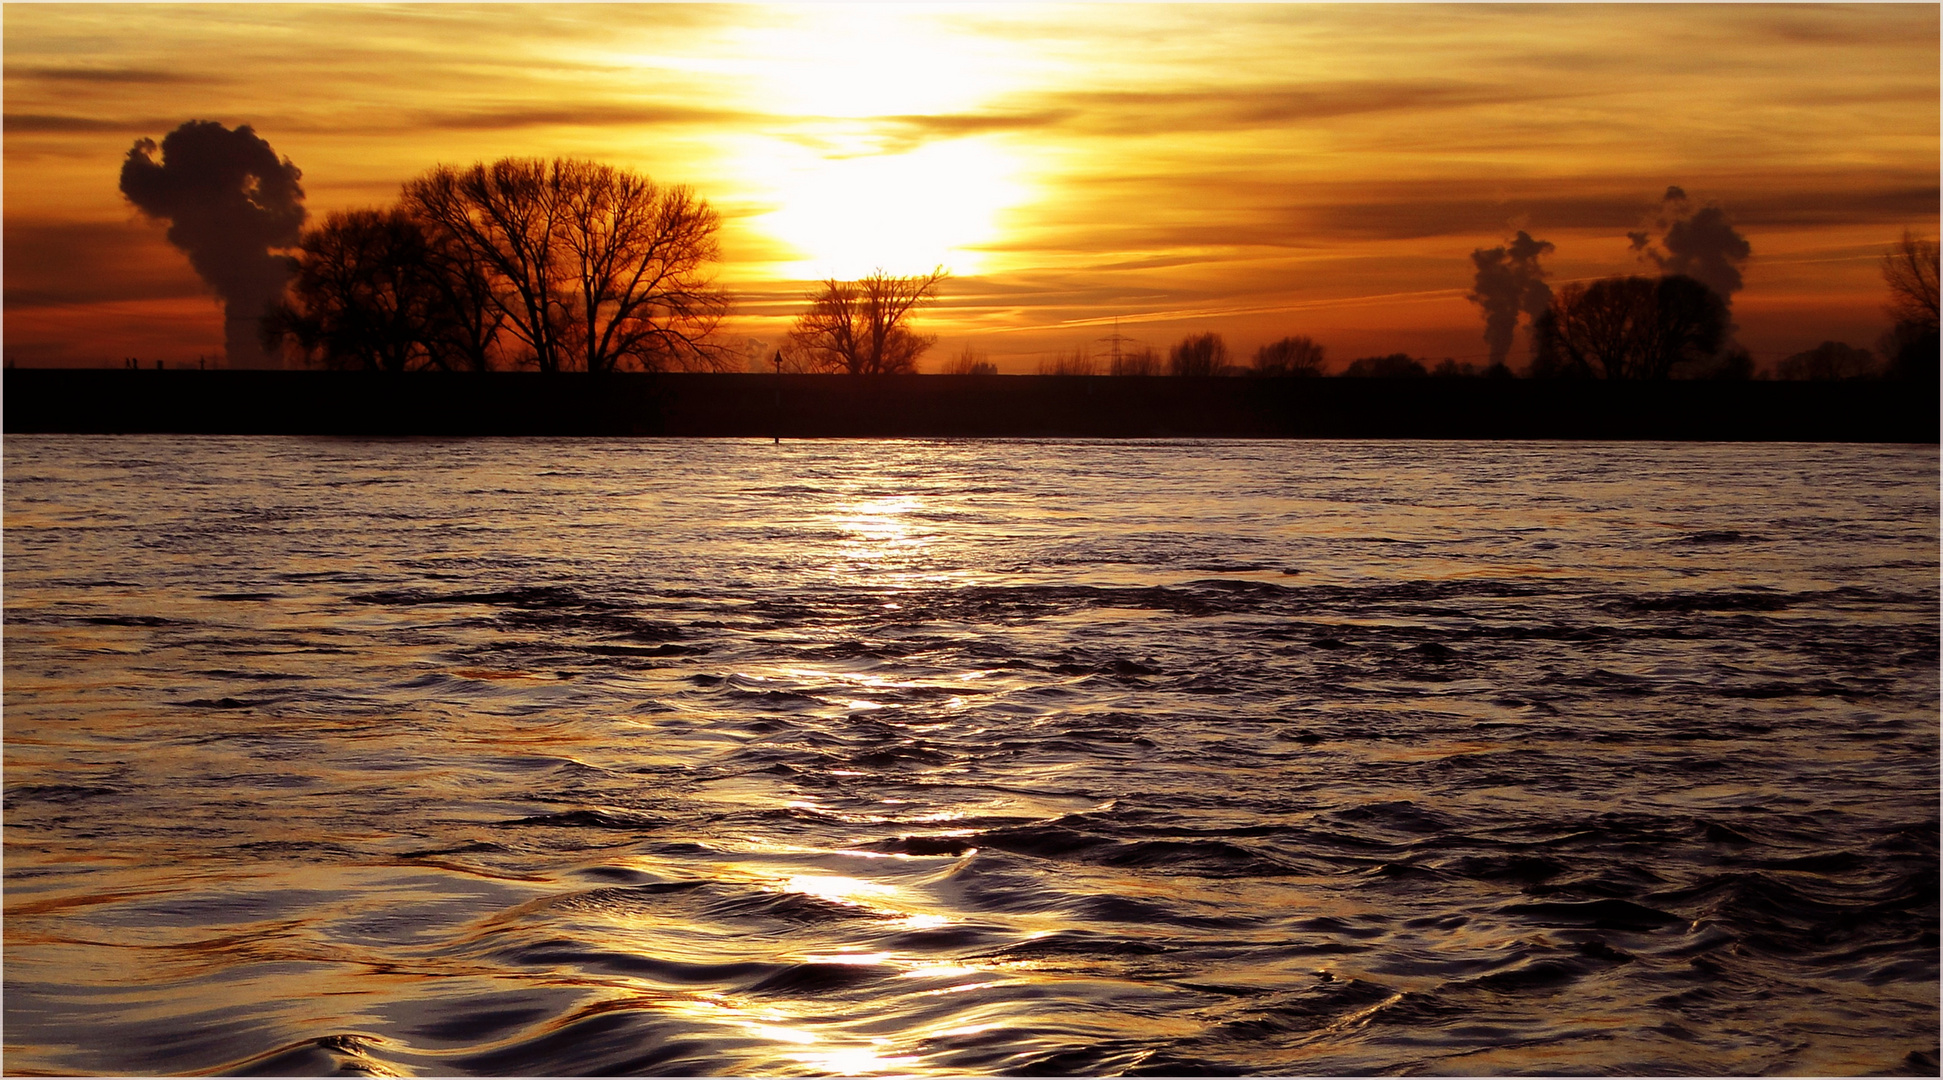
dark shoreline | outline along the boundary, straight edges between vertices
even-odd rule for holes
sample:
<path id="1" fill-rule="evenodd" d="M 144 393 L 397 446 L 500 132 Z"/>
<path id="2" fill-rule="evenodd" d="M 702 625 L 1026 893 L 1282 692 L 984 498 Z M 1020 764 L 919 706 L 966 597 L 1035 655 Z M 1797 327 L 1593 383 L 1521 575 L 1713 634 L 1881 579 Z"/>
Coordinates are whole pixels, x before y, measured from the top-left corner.
<path id="1" fill-rule="evenodd" d="M 524 372 L 484 374 L 80 369 L 6 369 L 4 376 L 4 433 L 139 433 L 406 436 L 1058 437 L 1592 439 L 1937 443 L 1940 416 L 1935 388 L 1888 382 L 1701 382 L 1623 383 L 1464 379 L 1406 380 L 924 375 L 875 377 L 678 374 L 552 375 Z"/>

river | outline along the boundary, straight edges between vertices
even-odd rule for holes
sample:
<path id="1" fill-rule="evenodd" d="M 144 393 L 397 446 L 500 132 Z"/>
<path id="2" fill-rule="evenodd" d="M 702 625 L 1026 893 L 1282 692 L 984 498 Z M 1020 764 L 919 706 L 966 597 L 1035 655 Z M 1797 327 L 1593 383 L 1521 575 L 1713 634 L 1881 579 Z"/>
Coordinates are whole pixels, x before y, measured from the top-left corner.
<path id="1" fill-rule="evenodd" d="M 1938 454 L 1936 446 L 1597 443 L 564 440 L 389 440 L 41 435 L 4 440 L 5 1069 L 9 1072 L 487 1074 L 1873 1073 L 1938 1069 Z"/>

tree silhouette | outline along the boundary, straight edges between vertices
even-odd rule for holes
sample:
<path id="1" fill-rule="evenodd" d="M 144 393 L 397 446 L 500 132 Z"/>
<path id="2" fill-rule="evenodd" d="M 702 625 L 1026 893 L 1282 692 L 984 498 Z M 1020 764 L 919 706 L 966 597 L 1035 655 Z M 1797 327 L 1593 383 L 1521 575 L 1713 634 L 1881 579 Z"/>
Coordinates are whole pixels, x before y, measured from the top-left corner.
<path id="1" fill-rule="evenodd" d="M 1882 273 L 1892 295 L 1887 311 L 1896 320 L 1893 328 L 1878 345 L 1888 360 L 1888 372 L 1892 377 L 1934 384 L 1943 372 L 1939 369 L 1938 250 L 1936 243 L 1921 238 L 1906 230 L 1897 245 L 1883 258 Z"/>
<path id="2" fill-rule="evenodd" d="M 970 345 L 966 345 L 958 357 L 947 363 L 943 373 L 951 375 L 998 375 L 998 369 L 984 354 L 973 349 Z"/>
<path id="3" fill-rule="evenodd" d="M 1890 314 L 1896 321 L 1910 323 L 1920 328 L 1935 330 L 1939 322 L 1939 259 L 1937 245 L 1906 230 L 1900 240 L 1882 259 L 1882 274 L 1891 292 Z"/>
<path id="4" fill-rule="evenodd" d="M 1170 349 L 1168 360 L 1168 374 L 1176 376 L 1212 376 L 1222 374 L 1227 365 L 1228 351 L 1220 335 L 1215 332 L 1186 337 Z"/>
<path id="5" fill-rule="evenodd" d="M 1112 357 L 1109 363 L 1109 374 L 1117 376 L 1153 376 L 1161 374 L 1163 370 L 1162 358 L 1150 347 L 1143 346 L 1137 349 L 1123 351 Z"/>
<path id="6" fill-rule="evenodd" d="M 263 342 L 271 351 L 288 342 L 309 362 L 325 366 L 397 371 L 444 364 L 433 342 L 443 300 L 426 253 L 426 238 L 416 222 L 398 210 L 358 210 L 330 214 L 322 224 L 302 232 L 289 298 L 275 306 L 264 321 Z"/>
<path id="7" fill-rule="evenodd" d="M 1360 358 L 1351 362 L 1342 373 L 1343 378 L 1424 378 L 1428 373 L 1422 363 L 1402 352 L 1385 356 Z"/>
<path id="8" fill-rule="evenodd" d="M 527 349 L 527 360 L 547 372 L 561 370 L 564 313 L 559 304 L 560 275 L 555 263 L 555 219 L 561 208 L 552 170 L 544 160 L 510 158 L 461 170 L 441 165 L 404 186 L 405 209 L 428 227 L 438 245 L 451 249 L 482 270 L 490 286 L 491 303 L 505 318 L 504 327 Z"/>
<path id="9" fill-rule="evenodd" d="M 487 371 L 501 351 L 502 332 L 507 316 L 495 301 L 494 285 L 485 267 L 470 258 L 465 249 L 451 238 L 414 219 L 420 230 L 430 283 L 439 295 L 428 340 L 435 367 L 450 370 Z"/>
<path id="10" fill-rule="evenodd" d="M 502 328 L 522 346 L 525 360 L 545 371 L 577 369 L 595 373 L 631 367 L 654 371 L 672 367 L 727 368 L 735 359 L 710 339 L 727 307 L 726 295 L 713 288 L 706 269 L 717 257 L 718 214 L 684 186 L 663 188 L 641 174 L 588 160 L 508 158 L 462 170 L 441 166 L 405 185 L 404 209 L 426 228 L 429 251 L 454 266 L 470 267 L 474 276 L 450 275 L 443 278 L 457 296 L 494 310 Z"/>
<path id="11" fill-rule="evenodd" d="M 940 266 L 928 274 L 904 277 L 889 275 L 881 270 L 855 281 L 827 280 L 810 296 L 811 306 L 797 321 L 790 335 L 798 363 L 806 370 L 858 375 L 914 373 L 917 359 L 936 341 L 934 337 L 916 334 L 907 324 L 916 309 L 933 300 L 938 286 L 949 274 Z"/>
<path id="12" fill-rule="evenodd" d="M 1773 373 L 1775 378 L 1789 380 L 1843 380 L 1869 377 L 1877 373 L 1876 357 L 1869 350 L 1852 347 L 1842 342 L 1824 341 L 1815 348 L 1792 355 L 1778 362 Z"/>
<path id="13" fill-rule="evenodd" d="M 1291 336 L 1260 347 L 1253 358 L 1253 373 L 1263 376 L 1286 376 L 1313 377 L 1321 374 L 1326 350 L 1307 336 Z"/>
<path id="14" fill-rule="evenodd" d="M 580 368 L 590 372 L 610 371 L 628 364 L 649 371 L 674 366 L 724 367 L 734 362 L 709 340 L 727 309 L 726 296 L 713 288 L 705 268 L 718 257 L 719 216 L 687 187 L 660 188 L 643 175 L 592 162 L 571 160 L 555 163 L 561 209 L 556 224 L 567 279 L 566 304 Z"/>
<path id="15" fill-rule="evenodd" d="M 1534 362 L 1534 375 L 1596 374 L 1608 379 L 1668 379 L 1676 364 L 1708 359 L 1720 350 L 1727 328 L 1726 306 L 1718 295 L 1690 276 L 1671 275 L 1656 279 L 1634 276 L 1604 278 L 1587 285 L 1572 282 L 1558 290 L 1551 308 L 1537 321 L 1539 355 Z"/>
<path id="16" fill-rule="evenodd" d="M 1038 362 L 1037 373 L 1041 375 L 1076 376 L 1090 376 L 1097 375 L 1099 366 L 1097 362 L 1088 352 L 1085 347 L 1081 346 L 1073 352 L 1057 354 L 1050 358 L 1043 358 Z"/>

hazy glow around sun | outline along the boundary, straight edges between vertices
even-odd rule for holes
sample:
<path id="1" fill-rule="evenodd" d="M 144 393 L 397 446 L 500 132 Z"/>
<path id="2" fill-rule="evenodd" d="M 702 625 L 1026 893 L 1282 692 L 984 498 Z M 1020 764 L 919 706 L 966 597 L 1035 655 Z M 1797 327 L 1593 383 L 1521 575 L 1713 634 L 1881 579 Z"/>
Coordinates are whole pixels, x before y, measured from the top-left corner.
<path id="1" fill-rule="evenodd" d="M 901 274 L 919 273 L 942 264 L 958 275 L 982 272 L 985 260 L 977 246 L 997 237 L 999 213 L 1023 197 L 1009 156 L 986 139 L 933 142 L 910 152 L 836 158 L 773 140 L 761 149 L 762 160 L 748 162 L 749 176 L 768 176 L 775 208 L 752 223 L 793 249 L 798 258 L 777 267 L 784 275 L 800 279 L 855 278 L 878 268 Z"/>
<path id="2" fill-rule="evenodd" d="M 971 110 L 1005 89 L 1004 65 L 995 43 L 955 36 L 936 23 L 933 12 L 914 5 L 871 4 L 856 6 L 818 6 L 771 25 L 747 28 L 739 38 L 744 55 L 763 57 L 748 91 L 758 98 L 756 104 L 776 114 L 846 118 L 911 115 Z"/>
<path id="3" fill-rule="evenodd" d="M 797 279 L 854 278 L 878 268 L 906 275 L 942 265 L 961 275 L 988 269 L 978 247 L 997 238 L 1001 212 L 1029 195 L 1004 141 L 993 136 L 925 136 L 923 117 L 976 113 L 1008 89 L 1016 76 L 994 44 L 952 35 L 924 8 L 883 5 L 818 9 L 785 24 L 747 29 L 744 43 L 750 54 L 768 58 L 750 73 L 743 91 L 753 107 L 795 120 L 790 132 L 742 140 L 737 170 L 757 202 L 774 208 L 749 222 L 792 252 L 771 271 Z"/>

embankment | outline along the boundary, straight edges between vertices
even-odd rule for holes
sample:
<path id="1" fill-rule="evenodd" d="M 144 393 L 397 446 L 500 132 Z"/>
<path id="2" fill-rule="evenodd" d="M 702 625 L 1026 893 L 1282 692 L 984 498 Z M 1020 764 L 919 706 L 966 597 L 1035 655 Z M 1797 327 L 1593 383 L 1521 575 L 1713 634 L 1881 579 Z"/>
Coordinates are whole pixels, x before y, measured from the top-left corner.
<path id="1" fill-rule="evenodd" d="M 1010 376 L 897 376 L 875 377 L 673 374 L 567 375 L 75 369 L 8 369 L 4 375 L 4 432 L 404 435 L 907 437 L 1229 437 L 1757 440 L 1937 442 L 1937 392 L 1895 383 L 1681 382 L 1646 384 L 1465 379 L 1396 380 Z"/>

